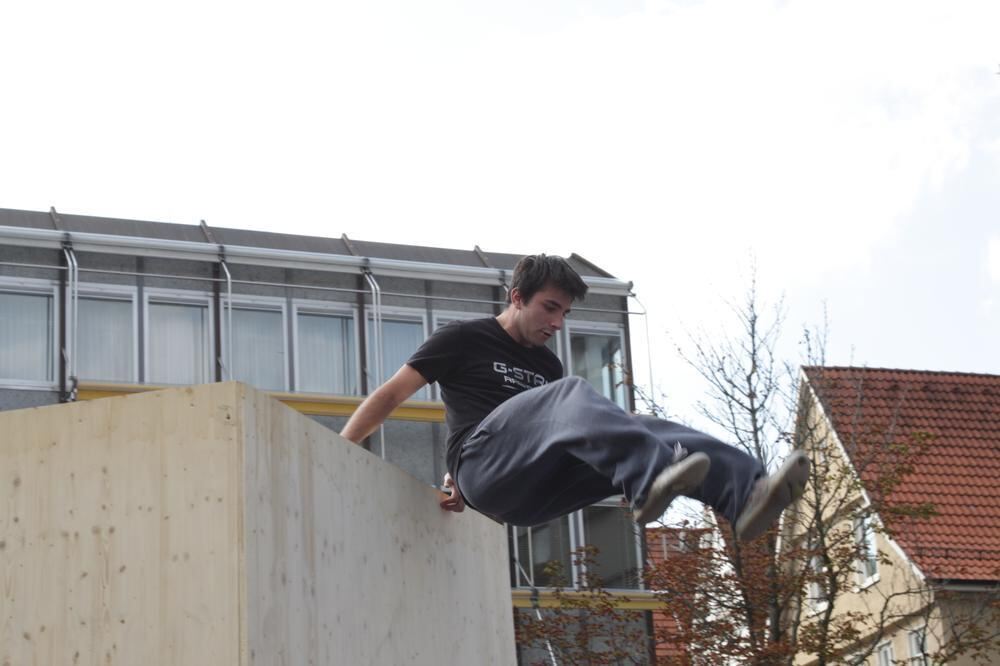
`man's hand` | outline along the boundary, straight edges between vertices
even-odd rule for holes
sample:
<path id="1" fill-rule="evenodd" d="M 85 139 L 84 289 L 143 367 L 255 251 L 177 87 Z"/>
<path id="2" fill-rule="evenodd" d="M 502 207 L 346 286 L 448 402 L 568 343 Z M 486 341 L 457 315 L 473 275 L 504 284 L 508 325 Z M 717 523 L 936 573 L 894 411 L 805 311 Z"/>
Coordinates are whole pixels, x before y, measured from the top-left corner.
<path id="1" fill-rule="evenodd" d="M 442 485 L 442 498 L 439 504 L 443 510 L 455 512 L 464 512 L 465 504 L 456 482 L 449 473 L 446 473 Z"/>

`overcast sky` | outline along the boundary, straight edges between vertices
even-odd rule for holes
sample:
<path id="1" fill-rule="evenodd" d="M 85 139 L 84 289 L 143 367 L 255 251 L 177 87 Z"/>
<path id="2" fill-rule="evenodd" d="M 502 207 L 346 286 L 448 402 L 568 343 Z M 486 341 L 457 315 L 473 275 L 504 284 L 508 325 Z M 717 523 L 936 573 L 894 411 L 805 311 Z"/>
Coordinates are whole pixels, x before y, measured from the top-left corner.
<path id="1" fill-rule="evenodd" d="M 671 349 L 685 331 L 727 332 L 724 301 L 739 299 L 755 256 L 764 300 L 786 299 L 789 352 L 802 325 L 820 320 L 825 303 L 831 327 L 829 363 L 1000 374 L 1000 2 L 694 0 L 637 2 L 618 0 L 286 2 L 54 2 L 35 0 L 0 7 L 0 207 L 62 212 L 268 230 L 507 252 L 578 253 L 634 285 L 649 314 L 655 382 L 673 413 L 685 415 L 700 396 Z"/>

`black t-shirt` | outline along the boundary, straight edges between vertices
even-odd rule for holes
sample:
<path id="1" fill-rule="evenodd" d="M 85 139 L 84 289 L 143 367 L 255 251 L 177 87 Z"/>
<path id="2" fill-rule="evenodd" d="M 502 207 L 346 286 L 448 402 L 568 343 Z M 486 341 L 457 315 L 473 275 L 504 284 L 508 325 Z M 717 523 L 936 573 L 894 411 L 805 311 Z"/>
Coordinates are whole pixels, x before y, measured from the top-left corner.
<path id="1" fill-rule="evenodd" d="M 454 474 L 461 445 L 483 419 L 499 405 L 516 394 L 561 378 L 564 369 L 557 356 L 545 347 L 527 347 L 517 344 L 494 317 L 481 319 L 452 322 L 435 331 L 406 362 L 421 374 L 429 383 L 438 382 L 446 409 L 446 419 L 449 431 L 446 461 L 448 469 Z"/>

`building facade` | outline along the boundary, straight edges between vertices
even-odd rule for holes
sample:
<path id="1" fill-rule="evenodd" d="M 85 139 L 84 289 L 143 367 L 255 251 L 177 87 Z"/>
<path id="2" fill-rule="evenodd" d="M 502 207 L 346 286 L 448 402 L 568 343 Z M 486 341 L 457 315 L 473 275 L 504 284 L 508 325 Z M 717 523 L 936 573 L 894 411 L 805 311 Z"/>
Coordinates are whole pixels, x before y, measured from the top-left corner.
<path id="1" fill-rule="evenodd" d="M 238 380 L 263 390 L 337 431 L 363 397 L 389 377 L 434 329 L 452 320 L 496 315 L 504 308 L 506 285 L 519 255 L 473 250 L 454 250 L 210 227 L 83 216 L 48 212 L 0 209 L 0 411 L 179 385 Z M 643 540 L 618 500 L 613 499 L 546 525 L 510 531 L 511 578 L 517 604 L 525 605 L 517 590 L 550 586 L 544 568 L 553 560 L 564 563 L 569 585 L 581 576 L 570 552 L 588 543 L 600 549 L 597 565 L 609 589 L 638 589 Z M 632 287 L 575 254 L 567 258 L 591 289 L 550 345 L 570 374 L 582 376 L 624 409 L 632 410 L 634 398 L 624 377 L 631 365 L 628 297 Z M 428 387 L 400 408 L 364 445 L 429 484 L 438 484 L 443 476 L 446 427 L 436 385 Z"/>
<path id="2" fill-rule="evenodd" d="M 867 368 L 807 367 L 803 371 L 796 440 L 811 455 L 816 482 L 783 523 L 785 543 L 802 546 L 811 557 L 796 564 L 805 570 L 799 635 L 815 632 L 819 623 L 829 623 L 832 653 L 826 662 L 873 666 L 951 664 L 966 666 L 997 663 L 1000 658 L 1000 395 L 1000 376 Z M 817 655 L 803 651 L 795 661 L 802 665 L 818 663 Z"/>

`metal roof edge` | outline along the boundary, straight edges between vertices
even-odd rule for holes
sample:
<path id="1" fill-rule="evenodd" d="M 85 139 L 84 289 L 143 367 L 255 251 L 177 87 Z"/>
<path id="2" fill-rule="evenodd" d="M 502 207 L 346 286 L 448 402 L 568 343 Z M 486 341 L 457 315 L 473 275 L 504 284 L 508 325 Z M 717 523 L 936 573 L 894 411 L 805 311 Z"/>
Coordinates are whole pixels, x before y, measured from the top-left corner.
<path id="1" fill-rule="evenodd" d="M 568 258 L 569 259 L 578 261 L 605 277 L 613 277 L 612 274 L 598 266 L 589 260 L 575 252 L 572 252 Z"/>
<path id="2" fill-rule="evenodd" d="M 227 261 L 232 264 L 244 264 L 342 272 L 359 272 L 365 264 L 377 275 L 474 283 L 494 286 L 506 273 L 499 269 L 390 259 L 241 246 L 225 245 Z M 184 241 L 80 232 L 71 232 L 0 225 L 0 239 L 14 245 L 42 247 L 58 250 L 67 235 L 71 237 L 76 251 L 134 255 L 213 262 L 218 260 L 219 246 L 203 242 Z M 613 278 L 583 277 L 594 294 L 628 296 L 632 284 Z"/>

